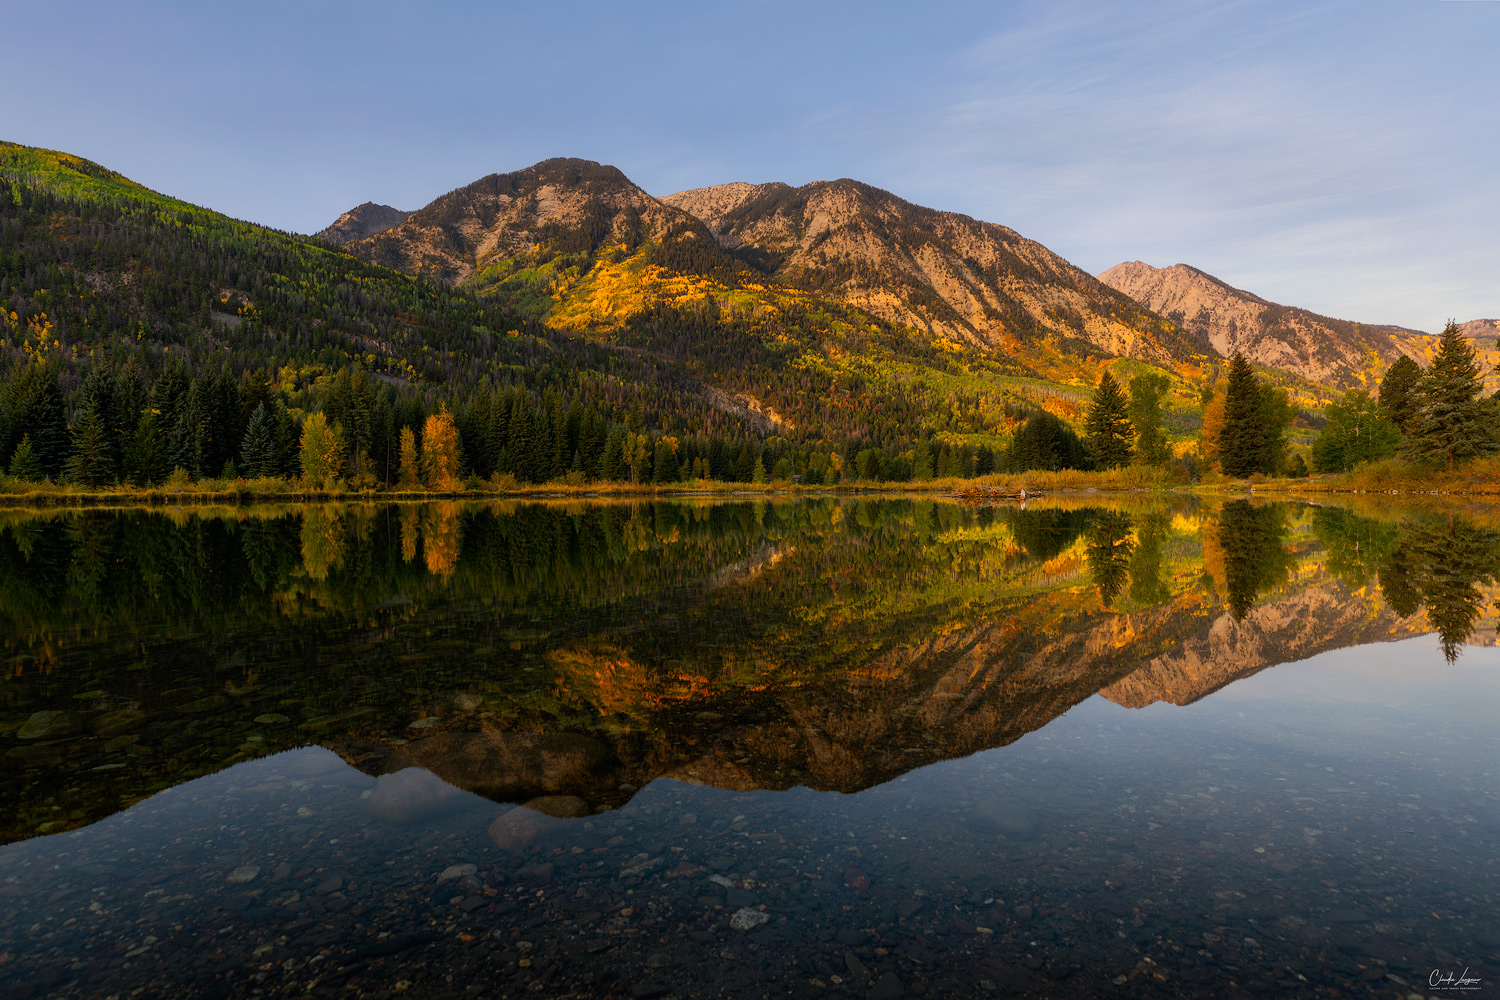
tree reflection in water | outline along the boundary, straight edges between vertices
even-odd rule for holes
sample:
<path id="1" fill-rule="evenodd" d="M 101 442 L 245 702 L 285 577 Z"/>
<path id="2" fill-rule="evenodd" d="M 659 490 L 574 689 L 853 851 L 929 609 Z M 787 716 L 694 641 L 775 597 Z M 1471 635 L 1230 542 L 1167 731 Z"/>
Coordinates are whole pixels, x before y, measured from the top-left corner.
<path id="1" fill-rule="evenodd" d="M 1487 597 L 1479 588 L 1500 583 L 1500 532 L 1477 525 L 1460 515 L 1420 516 L 1390 525 L 1341 510 L 1326 508 L 1315 511 L 1313 526 L 1328 555 L 1328 569 L 1352 585 L 1361 586 L 1376 579 L 1385 602 L 1395 613 L 1406 619 L 1425 606 L 1427 620 L 1437 633 L 1447 662 L 1456 661 L 1485 609 Z"/>
<path id="2" fill-rule="evenodd" d="M 1284 546 L 1285 514 L 1283 506 L 1278 504 L 1254 505 L 1242 499 L 1225 503 L 1218 516 L 1217 540 L 1223 554 L 1225 580 L 1231 616 L 1237 621 L 1243 620 L 1259 595 L 1285 583 L 1296 565 L 1296 557 Z"/>

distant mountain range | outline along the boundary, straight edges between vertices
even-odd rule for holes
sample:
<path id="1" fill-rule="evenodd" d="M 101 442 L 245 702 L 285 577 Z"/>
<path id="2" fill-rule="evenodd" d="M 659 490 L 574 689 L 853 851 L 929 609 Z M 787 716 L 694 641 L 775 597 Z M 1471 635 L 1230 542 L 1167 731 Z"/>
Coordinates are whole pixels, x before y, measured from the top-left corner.
<path id="1" fill-rule="evenodd" d="M 1371 325 L 1330 318 L 1303 309 L 1280 305 L 1233 287 L 1211 275 L 1183 263 L 1160 269 L 1138 261 L 1119 264 L 1100 275 L 1101 280 L 1182 327 L 1197 341 L 1223 357 L 1240 350 L 1254 363 L 1296 372 L 1312 381 L 1337 385 L 1353 383 L 1401 355 L 1420 356 L 1419 342 L 1429 339 L 1423 332 L 1390 325 Z"/>
<path id="2" fill-rule="evenodd" d="M 1427 360 L 1435 339 L 1397 326 L 1354 324 L 1275 304 L 1184 265 L 1159 270 L 1134 262 L 1092 277 L 1040 244 L 998 224 L 921 207 L 858 181 L 719 185 L 654 198 L 613 166 L 561 158 L 476 180 L 411 213 L 370 201 L 351 209 L 313 239 L 286 234 L 183 203 L 71 154 L 0 143 L 0 182 L 11 192 L 0 212 L 0 357 L 18 361 L 39 343 L 76 374 L 124 329 L 146 370 L 162 371 L 169 350 L 200 374 L 220 367 L 299 371 L 306 386 L 356 358 L 389 389 L 458 407 L 479 385 L 508 386 L 594 404 L 605 420 L 659 434 L 772 435 L 809 442 L 869 441 L 900 455 L 919 434 L 974 448 L 1003 446 L 1024 414 L 1041 407 L 1078 426 L 1102 370 L 1170 376 L 1168 431 L 1183 444 L 1200 424 L 1199 389 L 1216 378 L 1224 356 L 1242 349 L 1305 410 L 1314 412 L 1348 386 L 1364 384 L 1403 353 Z M 1492 370 L 1500 322 L 1474 319 L 1465 328 Z"/>
<path id="3" fill-rule="evenodd" d="M 1137 261 L 1121 264 L 1094 278 L 1036 242 L 1000 225 L 914 205 L 888 192 L 848 179 L 804 185 L 729 183 L 654 198 L 615 168 L 577 159 L 553 159 L 516 172 L 489 175 L 410 214 L 367 203 L 349 212 L 321 235 L 369 261 L 473 290 L 531 310 L 540 319 L 599 330 L 621 325 L 629 311 L 658 305 L 661 295 L 621 277 L 633 258 L 737 287 L 741 301 L 777 287 L 827 298 L 894 325 L 919 331 L 954 349 L 1012 360 L 1018 373 L 1066 381 L 1079 368 L 1045 355 L 1123 357 L 1152 363 L 1192 381 L 1217 360 L 1242 350 L 1255 363 L 1332 390 L 1367 383 L 1401 354 L 1424 360 L 1432 339 L 1420 330 L 1336 319 L 1269 301 L 1183 263 L 1160 269 Z M 1494 338 L 1500 330 L 1495 320 L 1477 320 L 1465 325 L 1468 336 Z M 628 290 L 626 309 L 595 294 L 605 277 L 615 293 Z M 547 276 L 545 299 L 534 294 L 541 274 Z"/>

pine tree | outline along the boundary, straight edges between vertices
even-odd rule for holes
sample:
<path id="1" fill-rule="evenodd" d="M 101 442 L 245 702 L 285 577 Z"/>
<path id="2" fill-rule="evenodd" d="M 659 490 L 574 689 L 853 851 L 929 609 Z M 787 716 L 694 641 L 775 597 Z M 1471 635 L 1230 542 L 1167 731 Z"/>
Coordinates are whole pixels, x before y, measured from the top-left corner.
<path id="1" fill-rule="evenodd" d="M 1392 364 L 1382 380 L 1379 390 L 1379 403 L 1386 411 L 1389 418 L 1404 436 L 1414 434 L 1420 426 L 1422 403 L 1422 384 L 1423 372 L 1419 365 L 1410 357 L 1403 355 Z"/>
<path id="2" fill-rule="evenodd" d="M 1224 397 L 1224 416 L 1217 443 L 1217 452 L 1221 469 L 1226 476 L 1238 478 L 1264 471 L 1269 463 L 1269 438 L 1264 423 L 1264 402 L 1259 381 L 1244 355 L 1237 351 L 1231 359 Z"/>
<path id="3" fill-rule="evenodd" d="M 43 477 L 43 472 L 41 464 L 32 446 L 29 434 L 23 435 L 12 456 L 9 465 L 9 474 L 14 477 L 29 482 L 40 481 Z"/>
<path id="4" fill-rule="evenodd" d="M 274 422 L 269 405 L 262 401 L 251 416 L 241 447 L 241 457 L 245 476 L 251 478 L 262 478 L 276 475 L 278 461 Z"/>
<path id="5" fill-rule="evenodd" d="M 68 478 L 73 482 L 91 488 L 100 488 L 114 483 L 114 462 L 110 452 L 108 431 L 99 407 L 90 401 L 83 412 L 77 417 L 73 431 L 73 448 L 67 467 Z"/>
<path id="6" fill-rule="evenodd" d="M 1409 443 L 1412 452 L 1418 459 L 1446 465 L 1450 469 L 1470 459 L 1495 452 L 1500 445 L 1495 432 L 1492 408 L 1481 396 L 1483 385 L 1474 352 L 1461 335 L 1455 322 L 1450 320 L 1442 334 L 1437 354 L 1423 379 L 1421 420 Z"/>
<path id="7" fill-rule="evenodd" d="M 1127 399 L 1110 373 L 1106 370 L 1101 375 L 1092 399 L 1088 416 L 1086 444 L 1097 467 L 1105 469 L 1115 468 L 1128 464 L 1132 454 L 1131 438 L 1135 435 L 1129 419 Z"/>

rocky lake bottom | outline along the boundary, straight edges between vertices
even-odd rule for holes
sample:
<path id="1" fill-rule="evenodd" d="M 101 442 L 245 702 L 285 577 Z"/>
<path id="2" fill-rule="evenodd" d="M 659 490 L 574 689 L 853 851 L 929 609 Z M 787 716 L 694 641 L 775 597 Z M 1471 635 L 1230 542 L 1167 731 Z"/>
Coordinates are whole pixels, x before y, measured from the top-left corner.
<path id="1" fill-rule="evenodd" d="M 285 751 L 164 791 L 99 824 L 0 848 L 0 934 L 5 998 L 125 996 L 739 997 L 1064 996 L 1435 996 L 1429 976 L 1466 969 L 1492 989 L 1500 947 L 1500 831 L 1493 722 L 1500 656 L 1478 649 L 1458 666 L 1439 665 L 1430 638 L 1338 651 L 1268 670 L 1193 705 L 1125 709 L 1096 697 L 1013 744 L 926 767 L 853 795 L 794 789 L 741 794 L 663 777 L 636 791 L 624 808 L 572 818 L 566 797 L 512 808 L 458 790 L 417 768 L 371 778 L 321 747 Z"/>
<path id="2" fill-rule="evenodd" d="M 1492 995 L 1500 970 L 1500 646 L 1500 511 L 1398 510 L 1156 496 L 1063 497 L 994 508 L 895 496 L 782 501 L 343 504 L 189 510 L 0 512 L 0 999 L 397 997 L 676 998 L 1120 997 L 1428 998 Z"/>

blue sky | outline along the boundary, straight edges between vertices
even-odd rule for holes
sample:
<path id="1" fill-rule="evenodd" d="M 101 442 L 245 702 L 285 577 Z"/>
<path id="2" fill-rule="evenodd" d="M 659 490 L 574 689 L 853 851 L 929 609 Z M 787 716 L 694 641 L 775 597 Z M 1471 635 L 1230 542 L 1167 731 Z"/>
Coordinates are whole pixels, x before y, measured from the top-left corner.
<path id="1" fill-rule="evenodd" d="M 1445 318 L 1500 317 L 1500 2 L 1427 0 L 1074 2 L 855 4 L 809 2 L 488 4 L 290 3 L 74 3 L 55 0 L 6 10 L 6 97 L 0 100 L 0 138 L 78 152 L 164 192 L 286 230 L 313 232 L 365 199 L 413 208 L 481 176 L 563 154 L 611 162 L 654 195 L 721 182 L 859 178 L 917 202 L 1009 225 L 1094 273 L 1121 261 L 1186 262 L 1271 299 L 1346 318 L 1438 330 Z"/>

